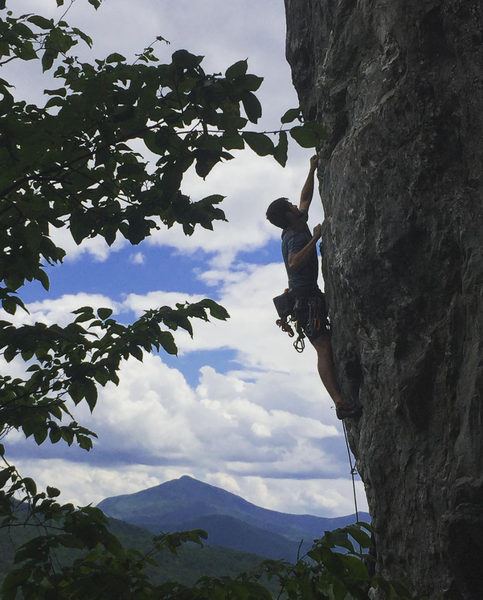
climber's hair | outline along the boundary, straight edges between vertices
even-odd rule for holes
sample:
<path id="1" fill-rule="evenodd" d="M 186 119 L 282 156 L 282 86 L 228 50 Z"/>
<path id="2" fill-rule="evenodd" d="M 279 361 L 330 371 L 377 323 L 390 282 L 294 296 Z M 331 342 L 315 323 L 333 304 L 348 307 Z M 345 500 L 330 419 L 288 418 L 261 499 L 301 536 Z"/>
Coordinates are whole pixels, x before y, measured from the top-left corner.
<path id="1" fill-rule="evenodd" d="M 286 214 L 289 210 L 288 206 L 289 202 L 287 198 L 282 197 L 275 200 L 270 204 L 266 212 L 266 218 L 274 225 L 280 228 L 284 229 L 289 227 L 290 223 L 287 218 Z"/>

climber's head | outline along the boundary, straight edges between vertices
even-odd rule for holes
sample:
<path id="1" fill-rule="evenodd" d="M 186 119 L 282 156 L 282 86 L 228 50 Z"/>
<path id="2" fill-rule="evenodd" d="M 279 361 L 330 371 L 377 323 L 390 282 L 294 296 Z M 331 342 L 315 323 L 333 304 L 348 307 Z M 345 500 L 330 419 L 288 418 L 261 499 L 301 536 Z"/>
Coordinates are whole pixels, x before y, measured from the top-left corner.
<path id="1" fill-rule="evenodd" d="M 295 205 L 289 202 L 288 198 L 278 198 L 271 203 L 268 208 L 266 214 L 266 218 L 274 225 L 280 228 L 284 229 L 290 226 L 294 218 L 298 219 L 301 215 L 299 208 Z"/>

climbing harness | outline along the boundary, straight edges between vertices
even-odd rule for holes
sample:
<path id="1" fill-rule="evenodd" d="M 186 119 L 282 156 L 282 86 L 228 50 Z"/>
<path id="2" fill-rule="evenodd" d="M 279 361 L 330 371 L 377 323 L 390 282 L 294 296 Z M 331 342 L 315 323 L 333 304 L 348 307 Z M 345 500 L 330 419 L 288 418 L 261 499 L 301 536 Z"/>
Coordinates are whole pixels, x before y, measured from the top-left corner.
<path id="1" fill-rule="evenodd" d="M 305 347 L 305 336 L 303 331 L 295 317 L 297 313 L 297 304 L 298 302 L 293 291 L 287 288 L 282 295 L 273 298 L 274 305 L 280 318 L 276 322 L 277 325 L 292 338 L 295 336 L 294 328 L 297 333 L 297 338 L 293 344 L 294 347 L 297 352 L 302 353 Z"/>
<path id="2" fill-rule="evenodd" d="M 297 317 L 300 311 L 300 305 L 302 298 L 297 298 L 292 290 L 286 289 L 282 295 L 273 298 L 274 305 L 280 317 L 275 323 L 292 338 L 297 332 L 297 337 L 293 344 L 296 351 L 302 353 L 305 348 L 305 337 L 311 336 L 322 327 L 322 322 L 319 316 L 322 309 L 322 298 L 317 295 L 304 298 L 303 300 L 307 302 L 307 322 L 301 325 Z"/>
<path id="3" fill-rule="evenodd" d="M 356 519 L 356 523 L 359 523 L 359 516 L 357 500 L 355 481 L 355 476 L 358 472 L 355 465 L 353 465 L 350 447 L 348 440 L 346 425 L 344 421 L 342 421 L 343 428 L 345 440 L 348 456 L 350 468 L 350 472 L 352 480 L 353 495 L 355 511 Z"/>

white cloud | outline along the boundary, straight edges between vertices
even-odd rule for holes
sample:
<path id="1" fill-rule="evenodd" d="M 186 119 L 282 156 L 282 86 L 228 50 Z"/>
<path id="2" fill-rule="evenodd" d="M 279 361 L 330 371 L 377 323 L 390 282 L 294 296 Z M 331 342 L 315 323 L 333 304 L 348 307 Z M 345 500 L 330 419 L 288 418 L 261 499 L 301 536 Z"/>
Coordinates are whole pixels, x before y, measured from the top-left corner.
<path id="1" fill-rule="evenodd" d="M 54 243 L 66 251 L 65 261 L 74 261 L 86 256 L 93 258 L 96 262 L 105 262 L 108 258 L 111 252 L 116 252 L 126 247 L 128 243 L 126 239 L 120 235 L 110 247 L 104 238 L 99 236 L 94 238 L 90 238 L 86 239 L 79 245 L 75 242 L 67 228 L 60 229 L 52 229 L 51 236 Z"/>
<path id="2" fill-rule="evenodd" d="M 289 409 L 266 407 L 257 404 L 258 386 L 229 375 L 222 375 L 210 367 L 202 367 L 200 382 L 196 389 L 191 388 L 178 370 L 169 367 L 157 356 L 145 355 L 142 363 L 132 360 L 122 363 L 119 386 L 108 385 L 100 391 L 98 404 L 93 414 L 82 404 L 74 410 L 76 420 L 100 434 L 93 450 L 83 458 L 93 464 L 124 463 L 130 468 L 134 465 L 179 465 L 203 473 L 217 471 L 236 478 L 250 476 L 266 478 L 295 478 L 338 477 L 344 459 L 341 433 L 335 426 L 322 423 L 317 417 L 297 414 L 302 399 L 298 397 Z M 22 442 L 17 438 L 8 442 L 18 451 Z M 274 390 L 280 399 L 288 391 L 281 388 Z"/>
<path id="3" fill-rule="evenodd" d="M 91 306 L 96 309 L 101 307 L 110 308 L 116 311 L 120 310 L 119 304 L 107 297 L 101 294 L 94 294 L 81 293 L 77 294 L 66 294 L 56 299 L 51 299 L 29 303 L 25 306 L 30 312 L 26 313 L 22 310 L 17 310 L 15 316 L 9 315 L 0 309 L 0 314 L 2 318 L 7 319 L 17 326 L 22 324 L 27 325 L 31 325 L 37 322 L 49 325 L 56 323 L 63 326 L 74 320 L 75 317 L 72 312 L 84 306 Z"/>
<path id="4" fill-rule="evenodd" d="M 351 481 L 346 479 L 310 479 L 302 481 L 294 479 L 276 479 L 227 475 L 216 470 L 207 472 L 195 468 L 155 466 L 147 465 L 120 465 L 107 468 L 84 464 L 76 464 L 60 459 L 30 459 L 17 461 L 16 465 L 22 474 L 33 477 L 43 490 L 48 485 L 61 489 L 60 501 L 73 503 L 79 506 L 90 504 L 97 504 L 106 497 L 135 493 L 141 490 L 156 486 L 167 481 L 188 475 L 236 494 L 257 505 L 268 509 L 295 514 L 310 514 L 327 517 L 347 515 L 355 512 Z M 362 483 L 358 481 L 356 486 L 359 511 L 368 511 Z"/>
<path id="5" fill-rule="evenodd" d="M 138 252 L 134 254 L 131 254 L 129 259 L 132 264 L 144 264 L 146 260 L 145 256 L 142 252 Z"/>

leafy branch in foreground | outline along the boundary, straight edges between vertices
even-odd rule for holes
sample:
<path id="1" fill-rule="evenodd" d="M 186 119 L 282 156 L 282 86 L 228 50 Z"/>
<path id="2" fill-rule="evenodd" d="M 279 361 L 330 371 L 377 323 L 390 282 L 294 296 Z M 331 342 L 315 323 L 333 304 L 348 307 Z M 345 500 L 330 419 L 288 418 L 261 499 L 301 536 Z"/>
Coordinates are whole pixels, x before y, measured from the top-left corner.
<path id="1" fill-rule="evenodd" d="M 4 600 L 13 600 L 19 590 L 25 598 L 47 598 L 81 600 L 88 598 L 95 600 L 151 599 L 164 600 L 271 600 L 275 597 L 279 600 L 369 600 L 376 589 L 388 600 L 417 600 L 402 583 L 370 575 L 368 565 L 373 558 L 368 552 L 372 546 L 370 525 L 360 523 L 327 533 L 320 539 L 315 541 L 311 550 L 294 565 L 285 561 L 266 560 L 258 567 L 235 578 L 203 576 L 193 586 L 173 581 L 154 586 L 146 575 L 146 566 L 154 567 L 167 549 L 176 555 L 180 546 L 187 543 L 193 543 L 203 546 L 202 540 L 208 536 L 203 530 L 187 531 L 155 536 L 151 551 L 144 553 L 134 550 L 125 550 L 108 531 L 106 518 L 101 511 L 87 507 L 75 520 L 68 510 L 65 517 L 65 533 L 48 534 L 25 543 L 16 556 L 17 567 L 5 579 L 2 591 Z M 79 549 L 86 546 L 90 552 L 67 563 L 60 554 L 57 569 L 48 557 L 61 549 Z M 277 587 L 267 585 L 272 578 L 278 581 Z M 273 589 L 278 589 L 274 597 Z M 81 537 L 83 546 L 78 542 Z"/>

